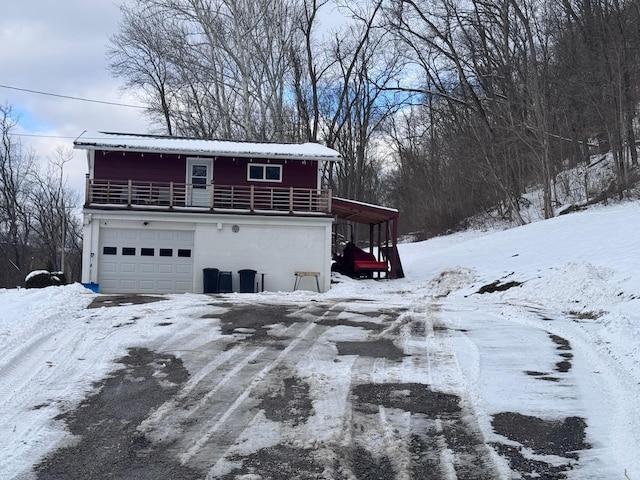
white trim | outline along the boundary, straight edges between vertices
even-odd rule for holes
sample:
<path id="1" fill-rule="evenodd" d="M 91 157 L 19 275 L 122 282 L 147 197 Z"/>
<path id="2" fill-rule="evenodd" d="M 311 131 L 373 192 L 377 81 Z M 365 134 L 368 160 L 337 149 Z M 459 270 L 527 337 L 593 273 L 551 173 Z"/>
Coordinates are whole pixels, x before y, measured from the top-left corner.
<path id="1" fill-rule="evenodd" d="M 211 185 L 213 181 L 213 159 L 207 158 L 187 157 L 186 162 L 186 182 L 188 185 L 187 199 L 186 199 L 189 206 L 197 206 L 206 207 L 210 205 L 211 191 Z M 192 182 L 193 178 L 192 173 L 192 168 L 196 165 L 203 165 L 207 168 L 205 183 L 201 188 L 195 188 Z"/>

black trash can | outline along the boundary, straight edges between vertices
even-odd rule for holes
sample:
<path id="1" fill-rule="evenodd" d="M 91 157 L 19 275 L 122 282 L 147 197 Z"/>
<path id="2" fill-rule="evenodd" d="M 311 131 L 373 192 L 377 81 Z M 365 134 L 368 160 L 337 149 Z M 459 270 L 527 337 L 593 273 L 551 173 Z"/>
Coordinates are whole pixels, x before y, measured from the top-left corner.
<path id="1" fill-rule="evenodd" d="M 240 293 L 255 293 L 255 276 L 257 271 L 250 269 L 244 269 L 238 271 L 240 279 Z"/>
<path id="2" fill-rule="evenodd" d="M 204 268 L 203 271 L 203 289 L 204 293 L 219 293 L 218 284 L 219 274 L 219 270 L 215 268 Z"/>
<path id="3" fill-rule="evenodd" d="M 219 293 L 232 293 L 232 272 L 228 271 L 220 271 L 219 276 L 219 283 L 218 287 Z"/>

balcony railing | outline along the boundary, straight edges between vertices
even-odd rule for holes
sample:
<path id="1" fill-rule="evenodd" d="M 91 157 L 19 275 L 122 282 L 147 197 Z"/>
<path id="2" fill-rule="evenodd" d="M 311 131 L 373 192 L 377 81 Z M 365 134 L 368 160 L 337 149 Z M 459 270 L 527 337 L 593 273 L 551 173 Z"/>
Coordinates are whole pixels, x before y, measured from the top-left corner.
<path id="1" fill-rule="evenodd" d="M 200 210 L 205 209 L 217 211 L 231 210 L 256 211 L 270 211 L 296 213 L 331 213 L 331 189 L 312 189 L 260 186 L 198 185 L 170 182 L 148 182 L 87 179 L 86 194 L 86 205 L 135 208 L 140 207 L 173 209 L 174 207 Z"/>

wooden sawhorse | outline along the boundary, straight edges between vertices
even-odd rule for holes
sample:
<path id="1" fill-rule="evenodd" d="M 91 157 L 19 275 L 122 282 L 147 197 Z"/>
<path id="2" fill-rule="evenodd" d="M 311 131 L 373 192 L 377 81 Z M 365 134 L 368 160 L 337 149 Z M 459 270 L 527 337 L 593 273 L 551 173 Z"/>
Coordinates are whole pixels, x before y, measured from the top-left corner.
<path id="1" fill-rule="evenodd" d="M 303 277 L 315 277 L 316 284 L 317 288 L 317 291 L 320 292 L 320 288 L 319 281 L 320 272 L 308 271 L 297 271 L 296 270 L 295 275 L 294 292 L 298 287 L 300 282 Z"/>

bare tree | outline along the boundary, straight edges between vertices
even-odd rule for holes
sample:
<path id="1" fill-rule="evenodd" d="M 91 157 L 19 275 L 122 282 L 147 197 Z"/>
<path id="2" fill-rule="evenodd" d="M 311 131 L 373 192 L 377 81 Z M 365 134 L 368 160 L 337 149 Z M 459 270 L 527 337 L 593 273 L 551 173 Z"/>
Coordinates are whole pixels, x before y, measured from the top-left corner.
<path id="1" fill-rule="evenodd" d="M 300 122 L 300 128 L 304 133 L 302 138 L 313 142 L 318 141 L 320 122 L 320 82 L 324 75 L 333 64 L 333 60 L 318 60 L 318 51 L 323 52 L 326 46 L 317 36 L 317 21 L 320 11 L 328 4 L 330 0 L 303 0 L 302 11 L 299 21 L 299 30 L 303 41 L 298 45 L 292 44 L 290 57 L 292 66 L 292 84 L 296 99 L 296 106 Z"/>
<path id="2" fill-rule="evenodd" d="M 26 275 L 34 269 L 64 270 L 68 280 L 79 281 L 81 253 L 81 230 L 75 210 L 79 202 L 76 194 L 65 185 L 64 166 L 71 158 L 71 152 L 59 148 L 53 155 L 46 171 L 39 170 L 37 159 L 32 151 L 24 151 L 14 132 L 18 120 L 10 106 L 0 107 L 0 127 L 2 134 L 2 144 L 0 148 L 0 266 L 0 287 L 12 287 L 22 284 Z"/>
<path id="3" fill-rule="evenodd" d="M 331 82 L 324 87 L 319 105 L 320 117 L 323 121 L 322 136 L 329 146 L 337 148 L 343 156 L 342 162 L 335 164 L 329 177 L 330 184 L 337 194 L 350 198 L 372 202 L 380 200 L 379 182 L 382 165 L 375 140 L 381 137 L 383 124 L 401 105 L 397 98 L 386 90 L 389 84 L 397 82 L 401 68 L 395 42 L 381 26 L 382 2 L 377 1 L 358 6 L 352 3 L 349 12 L 350 22 L 348 27 L 350 33 L 334 37 L 332 54 L 334 61 L 333 68 L 326 73 Z"/>
<path id="4" fill-rule="evenodd" d="M 27 246 L 31 236 L 31 213 L 28 208 L 29 202 L 27 201 L 32 186 L 29 179 L 34 169 L 35 156 L 32 152 L 23 150 L 21 143 L 14 136 L 13 131 L 17 124 L 17 117 L 10 105 L 0 106 L 0 133 L 2 140 L 0 147 L 0 248 L 4 264 L 2 270 L 6 282 L 15 285 L 17 280 L 24 275 L 25 270 L 29 268 L 26 262 L 28 253 Z"/>
<path id="5" fill-rule="evenodd" d="M 186 135 L 261 140 L 283 140 L 289 134 L 282 129 L 284 117 L 289 114 L 287 91 L 292 68 L 290 60 L 291 45 L 300 42 L 298 26 L 299 6 L 296 0 L 139 0 L 131 7 L 122 7 L 123 19 L 119 33 L 112 37 L 110 53 L 112 74 L 125 79 L 127 85 L 144 89 L 151 93 L 148 104 L 151 113 L 163 119 L 168 132 Z"/>
<path id="6" fill-rule="evenodd" d="M 77 249 L 77 233 L 79 229 L 78 221 L 73 210 L 79 203 L 78 195 L 67 187 L 67 179 L 64 169 L 66 164 L 70 162 L 73 156 L 73 152 L 59 147 L 49 158 L 46 170 L 33 172 L 31 180 L 35 187 L 30 196 L 30 204 L 33 212 L 32 219 L 34 235 L 33 244 L 38 245 L 40 258 L 45 259 L 46 267 L 50 270 L 66 272 L 72 270 L 77 270 L 77 264 L 73 269 L 69 267 L 71 263 L 78 260 L 80 253 Z"/>
<path id="7" fill-rule="evenodd" d="M 637 47 L 640 37 L 637 27 L 640 17 L 637 1 L 629 0 L 563 0 L 562 5 L 564 14 L 556 23 L 558 41 L 555 46 L 555 53 L 560 60 L 558 89 L 574 114 L 567 128 L 567 136 L 573 131 L 579 132 L 581 143 L 584 147 L 597 141 L 613 153 L 616 167 L 616 191 L 620 197 L 629 184 L 629 168 L 637 166 L 636 131 L 634 126 L 637 121 L 637 106 L 640 99 L 640 91 L 637 86 L 640 78 L 640 52 Z M 588 152 L 582 148 L 585 157 Z"/>
<path id="8" fill-rule="evenodd" d="M 397 107 L 396 100 L 386 87 L 395 79 L 400 70 L 394 42 L 388 32 L 382 28 L 382 0 L 344 3 L 342 13 L 351 20 L 348 27 L 330 37 L 319 37 L 316 27 L 318 12 L 329 5 L 329 1 L 307 0 L 138 0 L 133 7 L 123 7 L 123 22 L 119 33 L 112 38 L 110 54 L 112 72 L 126 80 L 128 87 L 148 88 L 150 110 L 164 120 L 169 133 L 255 140 L 298 140 L 319 141 L 342 150 L 344 161 L 327 172 L 328 183 L 340 194 L 359 199 L 374 200 L 380 168 L 370 143 L 383 122 Z"/>
<path id="9" fill-rule="evenodd" d="M 550 70 L 552 66 L 547 23 L 550 12 L 547 1 L 503 0 L 489 2 L 482 0 L 453 0 L 421 1 L 399 0 L 393 2 L 389 13 L 391 29 L 412 49 L 407 62 L 415 66 L 413 78 L 424 78 L 423 82 L 407 86 L 404 90 L 422 93 L 425 97 L 438 96 L 442 101 L 438 105 L 448 105 L 450 119 L 454 120 L 459 141 L 474 145 L 468 153 L 475 162 L 474 172 L 486 180 L 486 189 L 499 191 L 506 205 L 504 212 L 521 225 L 525 221 L 520 213 L 520 200 L 528 182 L 539 182 L 543 187 L 543 210 L 546 217 L 553 216 L 551 197 L 554 164 L 552 153 L 554 140 L 560 137 L 552 134 L 558 113 L 550 85 Z"/>
<path id="10" fill-rule="evenodd" d="M 171 29 L 175 26 L 155 8 L 142 8 L 138 5 L 130 6 L 125 4 L 120 7 L 121 14 L 120 31 L 110 38 L 110 47 L 106 53 L 110 61 L 109 68 L 112 74 L 125 80 L 123 87 L 137 94 L 142 102 L 147 105 L 147 112 L 153 118 L 160 118 L 168 135 L 173 135 L 172 109 L 176 102 L 176 82 L 174 68 L 171 62 L 173 47 L 171 42 L 179 32 Z"/>

